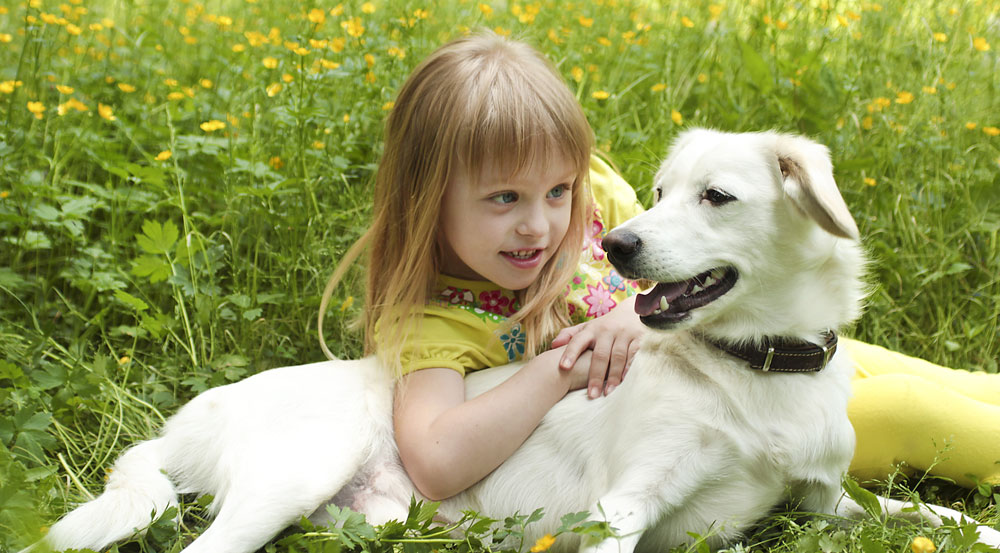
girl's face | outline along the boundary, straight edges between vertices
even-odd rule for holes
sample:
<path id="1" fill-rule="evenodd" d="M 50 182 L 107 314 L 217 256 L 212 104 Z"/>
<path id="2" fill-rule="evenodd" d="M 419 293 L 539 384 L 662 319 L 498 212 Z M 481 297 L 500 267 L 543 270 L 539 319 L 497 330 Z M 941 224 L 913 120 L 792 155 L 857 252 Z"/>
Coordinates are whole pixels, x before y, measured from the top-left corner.
<path id="1" fill-rule="evenodd" d="M 439 237 L 443 254 L 442 269 L 445 274 L 460 278 L 489 281 L 503 288 L 517 290 L 526 288 L 535 281 L 562 242 L 570 223 L 572 186 L 577 176 L 576 166 L 563 156 L 557 156 L 544 166 L 533 166 L 506 180 L 497 176 L 506 172 L 486 170 L 477 183 L 466 171 L 459 170 L 448 184 L 442 205 Z"/>

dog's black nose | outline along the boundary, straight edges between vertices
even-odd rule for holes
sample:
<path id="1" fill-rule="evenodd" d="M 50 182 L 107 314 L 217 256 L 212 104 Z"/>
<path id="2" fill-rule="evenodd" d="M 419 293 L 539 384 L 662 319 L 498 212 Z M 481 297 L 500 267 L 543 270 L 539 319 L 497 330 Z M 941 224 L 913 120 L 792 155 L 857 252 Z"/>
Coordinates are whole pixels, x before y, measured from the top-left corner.
<path id="1" fill-rule="evenodd" d="M 603 239 L 602 244 L 603 249 L 607 252 L 612 263 L 626 262 L 637 253 L 641 246 L 641 240 L 637 235 L 631 232 L 623 230 L 613 230 L 606 235 Z"/>

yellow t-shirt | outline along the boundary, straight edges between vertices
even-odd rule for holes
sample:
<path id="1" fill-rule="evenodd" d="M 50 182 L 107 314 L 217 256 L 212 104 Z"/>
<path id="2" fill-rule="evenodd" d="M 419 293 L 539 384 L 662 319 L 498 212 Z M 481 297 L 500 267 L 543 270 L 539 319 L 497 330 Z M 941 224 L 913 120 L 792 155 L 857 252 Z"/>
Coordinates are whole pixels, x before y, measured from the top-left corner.
<path id="1" fill-rule="evenodd" d="M 418 333 L 409 337 L 402 348 L 401 361 L 403 374 L 430 367 L 451 368 L 461 373 L 504 364 L 522 359 L 525 347 L 525 339 L 518 325 L 507 325 L 507 320 L 519 307 L 513 291 L 499 288 L 487 281 L 472 281 L 439 275 L 433 294 L 424 310 Z M 585 238 L 578 269 L 565 290 L 571 320 L 581 322 L 606 314 L 620 301 L 638 292 L 638 284 L 620 276 L 608 262 L 601 246 L 601 240 L 607 231 L 642 211 L 633 189 L 602 160 L 592 156 L 590 167 L 590 184 L 594 201 L 594 210 Z"/>

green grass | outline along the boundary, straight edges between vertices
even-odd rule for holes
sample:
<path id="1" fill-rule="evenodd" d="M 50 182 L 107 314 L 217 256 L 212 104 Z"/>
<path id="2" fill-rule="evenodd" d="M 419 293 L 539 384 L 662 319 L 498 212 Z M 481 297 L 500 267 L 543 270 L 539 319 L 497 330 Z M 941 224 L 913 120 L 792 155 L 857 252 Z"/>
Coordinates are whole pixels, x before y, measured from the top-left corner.
<path id="1" fill-rule="evenodd" d="M 104 470 L 125 445 L 152 435 L 164 418 L 197 392 L 267 368 L 321 359 L 314 322 L 323 284 L 340 256 L 365 227 L 382 120 L 402 79 L 423 56 L 462 28 L 494 27 L 534 43 L 554 60 L 579 98 L 595 130 L 598 143 L 648 204 L 650 180 L 671 139 L 687 126 L 700 125 L 740 131 L 772 128 L 805 133 L 831 147 L 841 188 L 873 257 L 871 303 L 854 336 L 957 368 L 997 372 L 1000 307 L 1000 93 L 998 6 L 987 1 L 781 2 L 765 0 L 722 4 L 627 0 L 587 2 L 386 2 L 307 5 L 276 1 L 98 1 L 80 4 L 33 0 L 0 6 L 0 510 L 0 550 L 17 548 L 70 505 L 100 490 Z M 901 550 L 918 530 L 869 524 L 852 529 L 788 522 L 759 545 L 774 550 Z M 357 356 L 360 338 L 350 325 L 360 292 L 357 272 L 336 292 L 326 336 L 337 355 Z M 933 481 L 918 489 L 996 522 L 995 496 L 987 488 L 970 493 Z M 182 532 L 157 533 L 154 549 L 171 549 L 198 527 L 194 507 Z M 934 536 L 942 548 L 962 549 L 961 538 L 942 530 Z M 212 120 L 225 128 L 202 130 Z"/>

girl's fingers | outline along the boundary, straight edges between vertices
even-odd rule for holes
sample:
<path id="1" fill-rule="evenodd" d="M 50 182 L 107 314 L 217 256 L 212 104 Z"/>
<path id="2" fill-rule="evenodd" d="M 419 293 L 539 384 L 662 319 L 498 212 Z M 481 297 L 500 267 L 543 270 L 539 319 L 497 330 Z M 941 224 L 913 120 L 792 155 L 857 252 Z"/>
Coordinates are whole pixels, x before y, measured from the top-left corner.
<path id="1" fill-rule="evenodd" d="M 607 376 L 614 343 L 614 337 L 610 335 L 599 336 L 594 345 L 589 374 L 588 396 L 592 399 L 600 396 L 604 389 L 604 384 Z"/>
<path id="2" fill-rule="evenodd" d="M 629 350 L 631 341 L 623 339 L 614 342 L 608 364 L 606 380 L 606 384 L 604 390 L 605 395 L 610 394 L 623 380 L 629 357 Z"/>
<path id="3" fill-rule="evenodd" d="M 590 348 L 594 341 L 593 337 L 590 333 L 580 332 L 580 328 L 571 337 L 566 343 L 565 350 L 559 364 L 560 370 L 568 370 L 572 369 L 577 360 L 583 352 Z"/>
<path id="4" fill-rule="evenodd" d="M 556 348 L 567 344 L 582 328 L 582 324 L 572 326 L 562 329 L 553 340 L 551 344 L 551 348 Z"/>

